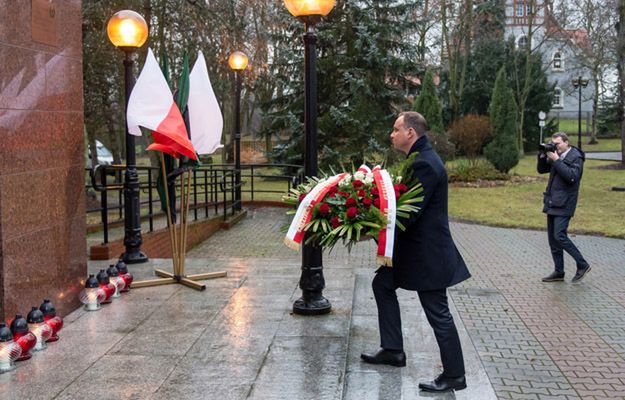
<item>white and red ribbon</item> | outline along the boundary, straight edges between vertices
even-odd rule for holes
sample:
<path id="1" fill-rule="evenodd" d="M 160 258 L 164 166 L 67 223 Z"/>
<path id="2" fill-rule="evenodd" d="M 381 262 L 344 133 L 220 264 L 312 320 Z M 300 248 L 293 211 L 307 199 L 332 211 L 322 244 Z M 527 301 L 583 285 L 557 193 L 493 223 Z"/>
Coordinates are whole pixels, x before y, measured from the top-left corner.
<path id="1" fill-rule="evenodd" d="M 305 226 L 312 220 L 312 211 L 316 205 L 320 202 L 333 186 L 337 185 L 349 173 L 342 173 L 321 181 L 307 194 L 300 204 L 288 230 L 284 241 L 285 245 L 294 250 L 298 251 L 305 235 Z"/>
<path id="2" fill-rule="evenodd" d="M 387 221 L 386 227 L 380 230 L 378 240 L 377 261 L 379 265 L 392 266 L 392 260 L 394 241 L 394 237 L 396 217 L 396 202 L 395 193 L 391 177 L 387 170 L 384 170 L 379 167 L 374 167 L 373 172 L 374 180 L 379 192 L 380 207 L 380 211 L 385 217 Z"/>

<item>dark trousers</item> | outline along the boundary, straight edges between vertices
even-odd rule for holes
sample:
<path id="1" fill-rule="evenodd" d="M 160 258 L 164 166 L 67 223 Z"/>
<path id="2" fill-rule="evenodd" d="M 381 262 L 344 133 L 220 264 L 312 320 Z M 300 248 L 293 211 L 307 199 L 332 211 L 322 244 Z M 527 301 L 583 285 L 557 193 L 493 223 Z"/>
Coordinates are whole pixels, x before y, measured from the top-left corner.
<path id="1" fill-rule="evenodd" d="M 420 301 L 429 323 L 433 329 L 439 347 L 443 370 L 443 374 L 448 377 L 456 377 L 463 376 L 465 372 L 462 350 L 457 330 L 454 323 L 453 318 L 449 310 L 446 289 L 430 291 L 417 291 Z M 379 268 L 373 280 L 372 285 L 378 310 L 378 317 L 381 342 L 381 347 L 388 350 L 403 350 L 403 343 L 400 310 L 396 294 L 397 287 L 394 282 L 392 268 Z"/>
<path id="2" fill-rule="evenodd" d="M 580 252 L 567 235 L 567 230 L 571 217 L 567 216 L 559 216 L 547 215 L 548 238 L 556 272 L 564 274 L 564 260 L 563 251 L 566 251 L 575 261 L 578 269 L 585 268 L 589 265 Z"/>

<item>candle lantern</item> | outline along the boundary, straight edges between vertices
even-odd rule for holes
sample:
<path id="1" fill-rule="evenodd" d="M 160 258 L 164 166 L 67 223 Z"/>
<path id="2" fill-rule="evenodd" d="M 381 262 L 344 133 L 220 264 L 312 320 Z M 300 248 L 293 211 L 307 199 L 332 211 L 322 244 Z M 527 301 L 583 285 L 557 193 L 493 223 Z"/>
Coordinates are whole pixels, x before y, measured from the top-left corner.
<path id="1" fill-rule="evenodd" d="M 44 320 L 43 313 L 35 306 L 33 306 L 27 316 L 27 321 L 29 329 L 36 337 L 36 343 L 34 347 L 33 346 L 33 351 L 39 351 L 43 350 L 47 347 L 46 342 L 52 334 L 52 330 L 49 325 L 46 324 Z"/>
<path id="2" fill-rule="evenodd" d="M 105 296 L 106 296 L 103 290 L 99 287 L 99 283 L 93 274 L 90 274 L 88 278 L 85 283 L 85 288 L 81 291 L 80 295 L 80 299 L 83 304 L 85 304 L 85 309 L 88 311 L 96 311 L 100 309 L 102 300 L 104 300 Z"/>
<path id="3" fill-rule="evenodd" d="M 44 299 L 43 303 L 40 305 L 39 310 L 43 313 L 44 319 L 47 325 L 49 325 L 52 330 L 52 334 L 46 342 L 54 342 L 59 340 L 58 332 L 62 329 L 63 325 L 63 319 L 56 315 L 56 311 L 54 306 L 49 299 Z"/>
<path id="4" fill-rule="evenodd" d="M 115 266 L 114 265 L 110 265 L 108 269 L 106 271 L 109 277 L 111 282 L 116 288 L 115 293 L 111 296 L 114 298 L 120 297 L 120 291 L 125 288 L 125 283 L 124 279 L 119 276 L 119 272 Z"/>
<path id="5" fill-rule="evenodd" d="M 120 276 L 124 280 L 125 284 L 125 285 L 124 289 L 120 291 L 122 292 L 126 292 L 130 291 L 130 285 L 131 285 L 134 278 L 132 274 L 128 271 L 127 265 L 120 259 L 115 266 L 118 270 Z"/>
<path id="6" fill-rule="evenodd" d="M 21 355 L 15 361 L 23 361 L 31 358 L 32 356 L 30 350 L 36 345 L 37 339 L 33 333 L 29 331 L 28 323 L 21 314 L 17 314 L 11 323 L 10 328 L 13 335 L 13 341 L 21 347 Z"/>
<path id="7" fill-rule="evenodd" d="M 15 368 L 15 361 L 20 355 L 22 350 L 19 344 L 15 343 L 13 340 L 13 335 L 10 329 L 4 322 L 0 322 L 0 374 L 11 370 Z"/>
<path id="8" fill-rule="evenodd" d="M 101 269 L 96 278 L 97 278 L 100 288 L 104 291 L 105 297 L 101 304 L 108 304 L 112 302 L 111 298 L 115 292 L 116 288 L 114 284 L 110 282 L 110 278 L 104 269 Z"/>

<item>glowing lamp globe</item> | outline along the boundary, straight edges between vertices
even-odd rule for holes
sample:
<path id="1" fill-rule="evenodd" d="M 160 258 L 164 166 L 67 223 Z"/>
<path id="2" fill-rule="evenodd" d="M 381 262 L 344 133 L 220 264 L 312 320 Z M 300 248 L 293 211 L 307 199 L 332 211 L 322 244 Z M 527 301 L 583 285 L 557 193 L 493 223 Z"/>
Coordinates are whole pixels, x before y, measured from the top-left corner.
<path id="1" fill-rule="evenodd" d="M 110 267 L 106 271 L 109 277 L 110 281 L 116 288 L 115 292 L 112 296 L 113 298 L 117 298 L 121 296 L 120 292 L 125 286 L 125 281 L 119 276 L 119 272 L 114 265 L 110 265 Z"/>
<path id="2" fill-rule="evenodd" d="M 10 329 L 4 322 L 0 322 L 0 374 L 11 370 L 15 368 L 15 361 L 21 354 L 22 349 L 19 344 L 15 343 L 13 340 L 13 335 Z"/>
<path id="3" fill-rule="evenodd" d="M 33 351 L 39 351 L 43 350 L 47 348 L 46 342 L 52 334 L 52 330 L 49 325 L 46 324 L 44 320 L 43 313 L 35 306 L 33 306 L 27 316 L 27 321 L 29 329 L 36 337 L 36 343 L 34 347 L 33 346 Z"/>
<path id="4" fill-rule="evenodd" d="M 240 71 L 245 70 L 248 64 L 249 60 L 246 54 L 240 51 L 235 51 L 230 55 L 228 59 L 228 63 L 231 69 L 235 71 Z"/>
<path id="5" fill-rule="evenodd" d="M 37 339 L 35 335 L 29 330 L 28 324 L 21 314 L 17 314 L 11 323 L 10 328 L 13 335 L 13 341 L 21 347 L 21 355 L 14 361 L 23 361 L 31 358 L 32 356 L 30 350 L 36 345 Z"/>
<path id="6" fill-rule="evenodd" d="M 96 277 L 98 281 L 100 288 L 105 292 L 105 298 L 101 302 L 101 304 L 108 304 L 112 302 L 111 299 L 116 290 L 116 286 L 110 282 L 110 278 L 104 269 L 101 269 L 99 273 L 98 273 Z"/>
<path id="7" fill-rule="evenodd" d="M 125 285 L 124 289 L 120 291 L 122 292 L 126 292 L 130 291 L 130 286 L 132 283 L 134 278 L 132 274 L 128 271 L 127 265 L 120 259 L 115 266 L 118 269 L 120 277 L 124 280 L 125 284 Z"/>
<path id="8" fill-rule="evenodd" d="M 90 274 L 88 278 L 85 283 L 85 288 L 81 291 L 80 296 L 80 301 L 84 304 L 87 311 L 96 311 L 102 308 L 100 304 L 105 297 L 105 292 L 99 287 L 99 283 L 93 274 Z"/>
<path id="9" fill-rule="evenodd" d="M 294 16 L 300 18 L 311 17 L 315 16 L 319 17 L 328 15 L 334 7 L 336 3 L 336 0 L 284 0 L 284 3 L 289 12 Z"/>
<path id="10" fill-rule="evenodd" d="M 52 334 L 46 342 L 54 342 L 59 340 L 58 332 L 62 329 L 63 325 L 63 319 L 56 315 L 56 311 L 54 306 L 49 299 L 44 299 L 43 303 L 40 305 L 39 309 L 43 314 L 45 323 L 52 329 Z"/>
<path id="11" fill-rule="evenodd" d="M 107 27 L 107 33 L 110 41 L 117 47 L 131 49 L 141 47 L 146 41 L 148 37 L 148 27 L 146 22 L 140 14 L 130 10 L 122 10 L 113 15 L 109 21 Z"/>

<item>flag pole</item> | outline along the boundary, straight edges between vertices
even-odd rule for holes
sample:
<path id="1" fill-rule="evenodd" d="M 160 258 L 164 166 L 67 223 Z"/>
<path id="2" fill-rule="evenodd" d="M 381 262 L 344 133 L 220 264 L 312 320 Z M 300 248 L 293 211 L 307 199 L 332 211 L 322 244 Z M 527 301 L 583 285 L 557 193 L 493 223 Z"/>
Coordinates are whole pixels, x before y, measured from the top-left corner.
<path id="1" fill-rule="evenodd" d="M 186 260 L 186 249 L 188 233 L 188 219 L 190 200 L 191 178 L 191 171 L 188 172 L 187 182 L 186 201 L 186 205 L 184 231 L 184 236 L 183 255 L 183 259 Z M 184 274 L 184 262 L 181 267 Z"/>
<path id="2" fill-rule="evenodd" d="M 169 186 L 167 180 L 167 176 L 163 153 L 160 151 L 160 157 L 162 173 L 162 177 L 164 182 L 165 192 L 166 192 L 165 197 L 166 210 L 168 226 L 168 230 L 170 235 L 170 242 L 172 250 L 172 265 L 175 266 L 177 257 L 177 246 L 176 242 L 177 242 L 171 214 L 171 208 L 169 202 Z"/>

